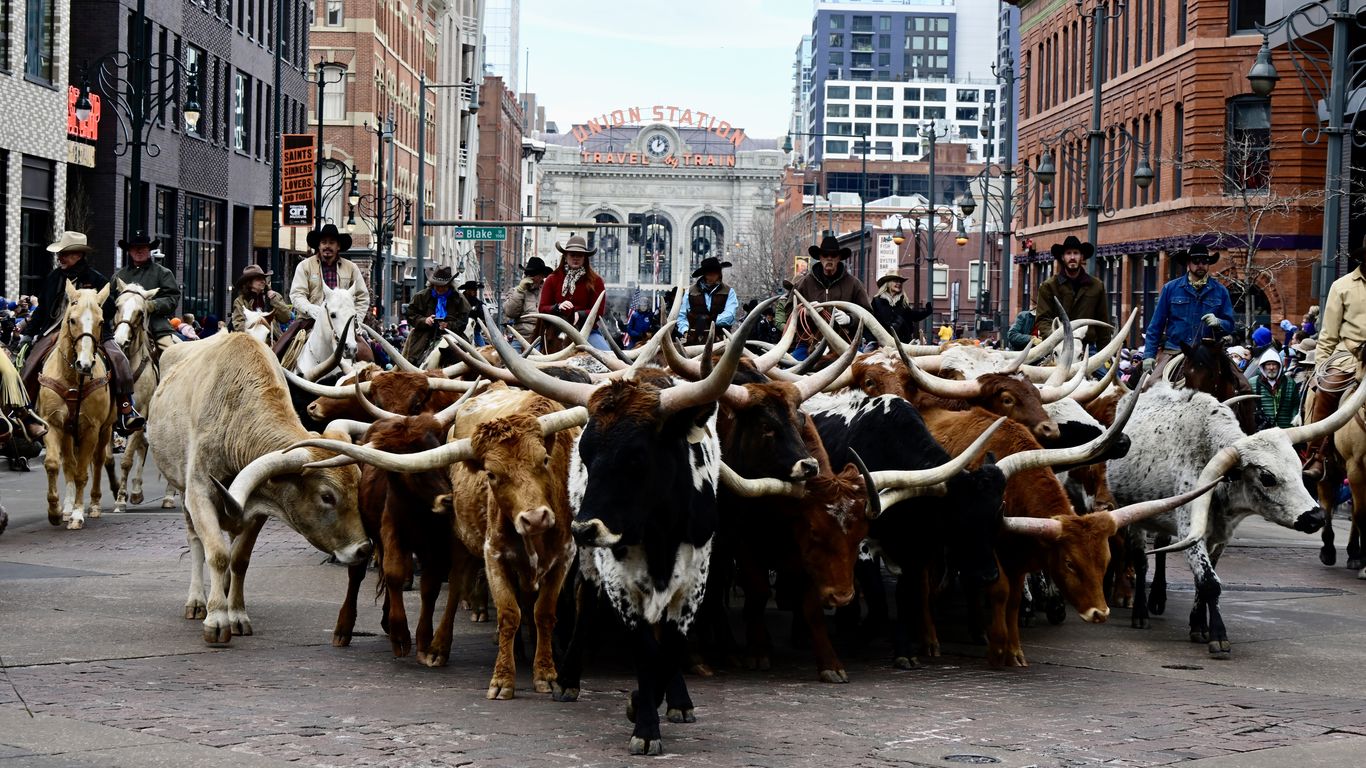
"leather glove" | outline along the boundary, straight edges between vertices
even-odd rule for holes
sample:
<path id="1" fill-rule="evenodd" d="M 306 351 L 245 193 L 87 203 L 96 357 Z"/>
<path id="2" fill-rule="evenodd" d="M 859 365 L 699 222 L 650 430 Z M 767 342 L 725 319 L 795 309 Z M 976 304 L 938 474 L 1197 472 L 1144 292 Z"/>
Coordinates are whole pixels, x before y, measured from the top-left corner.
<path id="1" fill-rule="evenodd" d="M 837 308 L 832 310 L 832 319 L 836 325 L 849 325 L 851 321 L 850 315 Z"/>
<path id="2" fill-rule="evenodd" d="M 1142 362 L 1142 371 L 1145 373 L 1149 373 L 1153 370 L 1155 363 L 1155 358 L 1144 358 Z"/>
<path id="3" fill-rule="evenodd" d="M 1215 328 L 1220 327 L 1221 323 L 1218 317 L 1212 313 L 1204 314 L 1201 319 L 1208 326 Z"/>

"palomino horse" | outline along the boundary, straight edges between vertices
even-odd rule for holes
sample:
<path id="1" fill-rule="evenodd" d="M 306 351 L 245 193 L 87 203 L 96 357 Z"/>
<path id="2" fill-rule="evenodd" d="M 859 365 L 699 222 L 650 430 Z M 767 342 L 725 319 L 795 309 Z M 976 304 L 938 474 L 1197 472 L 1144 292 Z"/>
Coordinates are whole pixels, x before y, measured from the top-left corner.
<path id="1" fill-rule="evenodd" d="M 1317 484 L 1315 491 L 1327 519 L 1321 535 L 1323 544 L 1320 553 L 1320 561 L 1327 566 L 1336 565 L 1337 559 L 1332 519 L 1343 481 L 1347 482 L 1352 500 L 1352 513 L 1346 546 L 1347 559 L 1346 568 L 1358 571 L 1358 578 L 1366 580 L 1366 557 L 1363 553 L 1363 532 L 1366 528 L 1366 427 L 1366 412 L 1359 412 L 1331 436 L 1329 445 L 1324 446 L 1324 474 Z M 1344 383 L 1319 381 L 1315 388 L 1306 388 L 1301 413 L 1303 423 L 1310 423 L 1319 387 L 1329 386 L 1335 389 L 1343 388 Z M 1366 345 L 1362 345 L 1356 352 L 1358 371 L 1366 366 Z M 1351 373 L 1344 373 L 1337 378 L 1348 380 L 1341 396 L 1344 400 L 1355 388 L 1350 382 Z"/>
<path id="2" fill-rule="evenodd" d="M 48 517 L 51 524 L 58 525 L 65 519 L 70 530 L 83 529 L 85 520 L 84 492 L 88 473 L 91 477 L 90 517 L 99 517 L 101 496 L 99 469 L 110 441 L 114 419 L 108 369 L 97 353 L 102 320 L 102 309 L 111 287 L 107 285 L 98 291 L 76 289 L 68 283 L 66 287 L 67 306 L 63 315 L 57 340 L 42 369 L 37 413 L 49 424 L 44 463 L 48 476 Z M 57 484 L 59 468 L 66 481 L 65 506 L 59 510 Z"/>
<path id="3" fill-rule="evenodd" d="M 126 284 L 120 280 L 116 282 L 119 293 L 115 299 L 115 314 L 114 341 L 123 349 L 132 370 L 136 403 L 149 403 L 159 380 L 159 372 L 154 359 L 156 347 L 149 330 L 151 303 L 159 289 L 145 289 L 136 284 Z M 145 431 L 139 430 L 129 435 L 120 467 L 119 487 L 115 497 L 114 512 L 123 512 L 129 503 L 137 505 L 143 502 L 143 474 L 148 448 Z M 162 508 L 174 508 L 174 497 L 169 493 L 163 501 Z"/>
<path id="4" fill-rule="evenodd" d="M 323 285 L 323 299 L 320 312 L 313 327 L 308 332 L 304 347 L 294 365 L 295 371 L 308 380 L 316 380 L 335 369 L 342 360 L 355 361 L 357 351 L 356 326 L 360 320 L 355 313 L 356 294 L 367 289 L 361 284 L 356 284 L 349 288 L 332 290 Z M 343 367 L 350 366 L 348 361 Z"/>

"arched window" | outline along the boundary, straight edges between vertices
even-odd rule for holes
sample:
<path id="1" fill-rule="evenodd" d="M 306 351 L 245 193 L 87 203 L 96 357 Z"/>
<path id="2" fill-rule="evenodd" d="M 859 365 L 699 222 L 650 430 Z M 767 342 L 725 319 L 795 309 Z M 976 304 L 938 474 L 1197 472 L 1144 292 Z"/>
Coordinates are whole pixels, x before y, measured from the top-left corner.
<path id="1" fill-rule="evenodd" d="M 638 278 L 640 283 L 672 284 L 672 226 L 668 219 L 659 214 L 646 212 L 640 215 L 642 231 Z"/>
<path id="2" fill-rule="evenodd" d="M 620 228 L 600 227 L 588 234 L 588 243 L 590 248 L 596 248 L 597 252 L 592 259 L 594 269 L 602 278 L 605 283 L 618 282 L 620 269 Z M 619 223 L 619 219 L 611 213 L 599 213 L 594 216 L 595 221 L 601 223 Z"/>
<path id="3" fill-rule="evenodd" d="M 716 217 L 709 215 L 705 215 L 695 220 L 690 233 L 690 271 L 696 271 L 702 260 L 710 256 L 721 258 L 724 250 L 724 227 Z"/>

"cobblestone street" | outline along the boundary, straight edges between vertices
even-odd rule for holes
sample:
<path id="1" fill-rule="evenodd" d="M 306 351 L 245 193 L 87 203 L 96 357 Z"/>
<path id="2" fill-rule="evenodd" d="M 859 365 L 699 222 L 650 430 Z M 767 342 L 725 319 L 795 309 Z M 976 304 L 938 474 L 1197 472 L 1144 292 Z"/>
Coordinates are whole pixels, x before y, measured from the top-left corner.
<path id="1" fill-rule="evenodd" d="M 0 766 L 191 765 L 565 766 L 623 765 L 629 728 L 622 711 L 634 678 L 607 648 L 590 664 L 581 701 L 565 705 L 531 691 L 528 667 L 520 666 L 518 699 L 490 702 L 483 698 L 495 650 L 492 626 L 457 618 L 456 648 L 446 669 L 423 669 L 412 657 L 395 660 L 380 630 L 371 577 L 363 588 L 357 636 L 350 648 L 333 648 L 329 640 L 347 576 L 280 523 L 268 524 L 258 544 L 248 583 L 248 606 L 256 633 L 219 650 L 202 645 L 198 622 L 180 619 L 186 584 L 187 550 L 179 510 L 159 511 L 152 483 L 148 503 L 127 514 L 108 514 L 77 533 L 48 526 L 39 493 L 42 471 L 0 474 L 0 486 L 14 522 L 0 539 L 0 648 L 6 680 L 0 680 Z M 1023 631 L 1029 669 L 989 670 L 980 647 L 947 642 L 946 655 L 910 672 L 891 669 L 885 641 L 842 649 L 852 682 L 846 686 L 819 683 L 809 654 L 781 649 L 771 672 L 725 671 L 711 679 L 689 678 L 699 722 L 664 726 L 666 761 L 701 766 L 951 765 L 953 755 L 995 758 L 1002 765 L 1074 766 L 1233 765 L 1341 764 L 1366 743 L 1366 700 L 1360 695 L 1364 583 L 1344 568 L 1325 568 L 1316 561 L 1317 539 L 1250 523 L 1220 564 L 1234 659 L 1214 662 L 1185 636 L 1191 593 L 1183 561 L 1173 560 L 1171 605 L 1148 632 L 1129 629 L 1128 610 L 1116 608 L 1108 625 L 1085 626 L 1072 613 L 1061 626 L 1040 625 Z M 786 618 L 775 615 L 776 638 L 786 646 Z"/>

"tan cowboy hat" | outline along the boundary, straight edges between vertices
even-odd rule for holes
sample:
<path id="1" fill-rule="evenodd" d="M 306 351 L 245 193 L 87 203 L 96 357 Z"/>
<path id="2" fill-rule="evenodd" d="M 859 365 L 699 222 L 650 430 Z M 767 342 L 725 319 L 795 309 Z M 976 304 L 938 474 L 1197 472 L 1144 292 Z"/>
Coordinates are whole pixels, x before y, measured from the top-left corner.
<path id="1" fill-rule="evenodd" d="M 258 265 L 254 264 L 250 264 L 245 267 L 240 275 L 234 282 L 233 289 L 238 290 L 246 281 L 256 278 L 267 278 L 273 275 L 273 271 L 265 271 Z"/>
<path id="2" fill-rule="evenodd" d="M 907 278 L 899 274 L 899 270 L 892 269 L 878 278 L 876 284 L 880 289 L 886 282 L 894 281 L 904 283 Z"/>
<path id="3" fill-rule="evenodd" d="M 425 269 L 428 283 L 437 286 L 447 286 L 453 281 L 454 276 L 449 265 L 443 265 L 441 267 Z"/>
<path id="4" fill-rule="evenodd" d="M 581 235 L 572 235 L 564 246 L 556 243 L 555 247 L 559 250 L 561 254 L 580 254 L 586 256 L 592 256 L 596 251 L 596 249 L 590 249 L 587 245 L 586 239 Z"/>
<path id="5" fill-rule="evenodd" d="M 56 242 L 49 245 L 46 250 L 51 253 L 58 254 L 77 251 L 87 253 L 93 250 L 88 244 L 86 235 L 80 232 L 70 231 L 64 231 Z"/>

